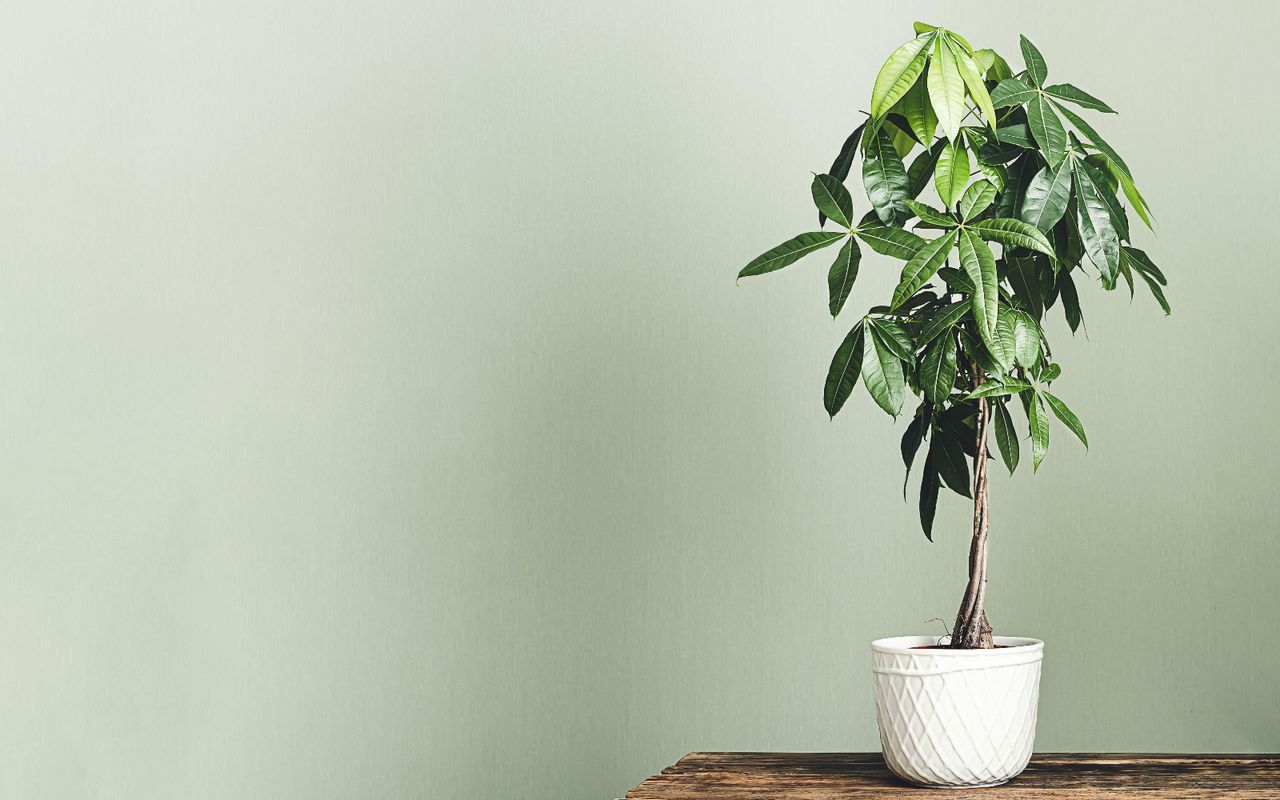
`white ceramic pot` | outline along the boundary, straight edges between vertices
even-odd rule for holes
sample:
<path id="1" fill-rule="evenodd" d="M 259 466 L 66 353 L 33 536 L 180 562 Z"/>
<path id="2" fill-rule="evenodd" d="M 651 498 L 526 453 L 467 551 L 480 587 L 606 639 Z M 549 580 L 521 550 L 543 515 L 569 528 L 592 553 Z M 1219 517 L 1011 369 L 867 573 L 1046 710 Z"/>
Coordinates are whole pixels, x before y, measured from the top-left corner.
<path id="1" fill-rule="evenodd" d="M 1043 642 L 1035 639 L 997 636 L 994 640 L 1000 648 L 981 650 L 912 649 L 921 645 L 945 644 L 949 639 L 932 636 L 903 636 L 872 641 L 876 712 L 884 756 L 889 769 L 908 782 L 926 786 L 956 788 L 1000 785 L 1019 774 L 1026 767 L 1033 749 Z"/>

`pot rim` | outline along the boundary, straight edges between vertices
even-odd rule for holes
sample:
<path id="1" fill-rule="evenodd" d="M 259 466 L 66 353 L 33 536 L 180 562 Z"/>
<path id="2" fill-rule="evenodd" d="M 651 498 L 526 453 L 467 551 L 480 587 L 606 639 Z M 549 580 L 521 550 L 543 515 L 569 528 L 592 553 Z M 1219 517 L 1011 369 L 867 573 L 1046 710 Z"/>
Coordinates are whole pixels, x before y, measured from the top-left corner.
<path id="1" fill-rule="evenodd" d="M 954 658 L 992 657 L 1020 655 L 1044 650 L 1044 641 L 1029 637 L 993 636 L 995 644 L 1005 646 L 998 649 L 944 649 L 926 650 L 912 649 L 921 645 L 931 645 L 949 642 L 950 636 L 926 635 L 884 637 L 871 642 L 872 652 L 891 654 Z"/>

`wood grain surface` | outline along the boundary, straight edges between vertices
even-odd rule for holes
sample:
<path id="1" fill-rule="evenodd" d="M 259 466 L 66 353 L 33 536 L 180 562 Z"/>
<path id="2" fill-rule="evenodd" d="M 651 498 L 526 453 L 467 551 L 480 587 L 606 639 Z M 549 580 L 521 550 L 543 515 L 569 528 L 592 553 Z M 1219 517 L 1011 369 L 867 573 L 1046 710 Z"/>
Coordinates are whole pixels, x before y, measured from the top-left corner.
<path id="1" fill-rule="evenodd" d="M 1023 774 L 1001 787 L 963 790 L 938 790 L 911 786 L 889 773 L 879 753 L 735 753 L 695 752 L 647 780 L 625 795 L 628 800 L 849 800 L 935 797 L 939 800 L 1021 800 L 1061 798 L 1067 800 L 1137 798 L 1141 800 L 1227 798 L 1243 800 L 1280 800 L 1280 755 L 1041 754 L 1036 754 Z"/>

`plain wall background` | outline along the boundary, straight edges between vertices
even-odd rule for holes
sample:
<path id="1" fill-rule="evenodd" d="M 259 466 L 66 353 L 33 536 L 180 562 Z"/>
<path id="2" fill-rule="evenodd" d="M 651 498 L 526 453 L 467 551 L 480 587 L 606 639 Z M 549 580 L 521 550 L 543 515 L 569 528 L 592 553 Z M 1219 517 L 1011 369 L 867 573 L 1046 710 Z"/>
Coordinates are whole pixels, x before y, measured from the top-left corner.
<path id="1" fill-rule="evenodd" d="M 1088 454 L 1056 424 L 1046 466 L 993 479 L 991 616 L 999 632 L 1047 640 L 1038 750 L 1280 751 L 1276 323 L 1276 7 L 1257 3 L 888 4 L 786 3 L 128 2 L 5 3 L 0 20 L 0 796 L 18 798 L 610 798 L 693 749 L 875 750 L 867 641 L 883 635 L 941 630 L 963 591 L 968 506 L 947 495 L 931 545 L 902 494 L 897 427 L 860 390 L 834 424 L 822 410 L 821 386 L 832 351 L 862 309 L 889 296 L 901 264 L 870 253 L 841 322 L 826 315 L 826 255 L 735 287 L 735 271 L 759 252 L 813 225 L 808 173 L 825 169 L 866 105 L 875 71 L 918 18 L 949 26 L 1021 64 L 1016 35 L 1025 31 L 1045 53 L 1053 79 L 1071 81 L 1122 111 L 1090 117 L 1129 161 L 1158 218 L 1158 237 L 1138 236 L 1170 277 L 1171 319 L 1145 295 L 1082 290 L 1089 336 L 1070 338 L 1057 310 L 1051 331 L 1065 374 L 1056 388 L 1083 418 L 1094 446 Z"/>

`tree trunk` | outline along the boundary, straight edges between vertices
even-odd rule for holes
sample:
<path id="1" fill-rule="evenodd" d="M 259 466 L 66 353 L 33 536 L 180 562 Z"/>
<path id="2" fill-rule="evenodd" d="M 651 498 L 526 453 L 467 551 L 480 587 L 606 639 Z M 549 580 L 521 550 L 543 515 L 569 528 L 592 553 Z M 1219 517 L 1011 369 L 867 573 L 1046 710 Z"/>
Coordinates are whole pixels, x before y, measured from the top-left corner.
<path id="1" fill-rule="evenodd" d="M 985 603 L 987 560 L 988 508 L 987 470 L 988 456 L 987 447 L 990 417 L 990 409 L 987 398 L 979 398 L 976 425 L 976 449 L 973 463 L 974 485 L 973 493 L 974 501 L 973 533 L 969 552 L 969 581 L 952 631 L 951 647 L 959 649 L 986 649 L 994 647 L 991 629 L 985 611 Z M 973 388 L 980 386 L 984 377 L 980 367 L 972 359 L 969 364 Z"/>

